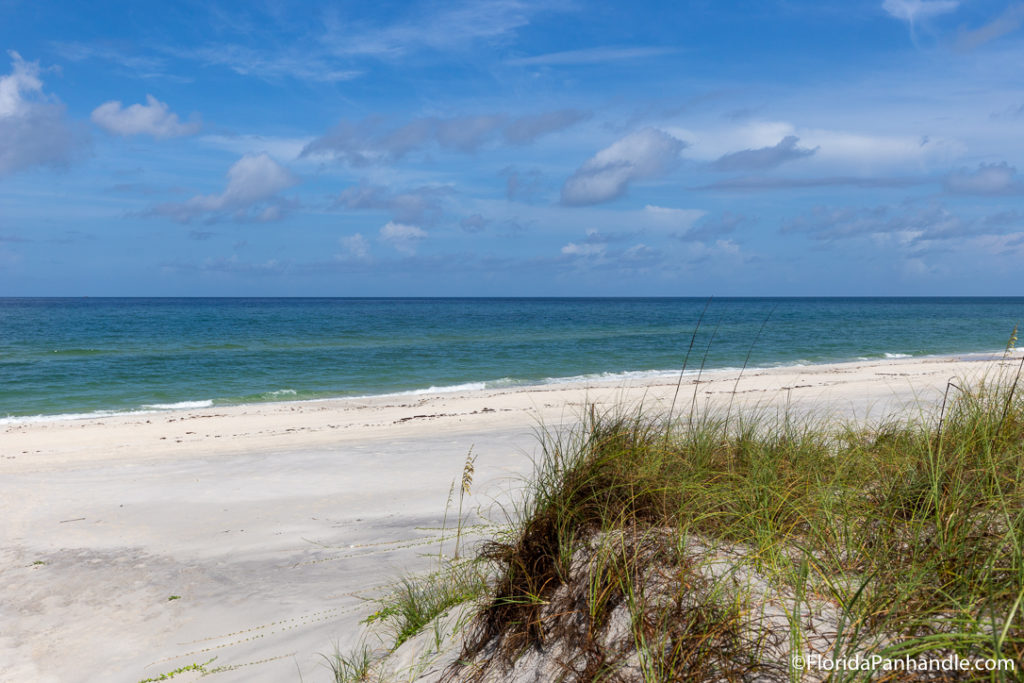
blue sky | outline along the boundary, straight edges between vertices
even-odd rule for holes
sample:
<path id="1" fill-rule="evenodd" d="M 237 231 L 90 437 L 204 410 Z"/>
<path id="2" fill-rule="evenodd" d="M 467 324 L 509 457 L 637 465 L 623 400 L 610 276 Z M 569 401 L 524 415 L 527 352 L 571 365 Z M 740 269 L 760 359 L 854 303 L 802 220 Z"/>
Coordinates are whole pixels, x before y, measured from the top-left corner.
<path id="1" fill-rule="evenodd" d="M 315 3 L 251 2 L 95 3 L 0 0 L 0 295 L 562 296 L 611 295 L 1019 295 L 1024 251 L 1024 89 L 1024 3 L 954 0 L 565 3 L 489 0 L 461 3 Z"/>

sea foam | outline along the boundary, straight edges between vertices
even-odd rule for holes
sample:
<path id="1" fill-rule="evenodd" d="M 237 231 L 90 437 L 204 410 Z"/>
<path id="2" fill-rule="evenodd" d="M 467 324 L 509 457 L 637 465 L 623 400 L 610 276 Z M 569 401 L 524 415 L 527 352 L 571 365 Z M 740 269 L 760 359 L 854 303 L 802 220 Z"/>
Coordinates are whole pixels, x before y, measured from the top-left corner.
<path id="1" fill-rule="evenodd" d="M 143 404 L 142 408 L 148 410 L 182 410 L 207 408 L 213 406 L 213 400 L 200 400 L 196 401 L 185 401 L 173 403 Z"/>

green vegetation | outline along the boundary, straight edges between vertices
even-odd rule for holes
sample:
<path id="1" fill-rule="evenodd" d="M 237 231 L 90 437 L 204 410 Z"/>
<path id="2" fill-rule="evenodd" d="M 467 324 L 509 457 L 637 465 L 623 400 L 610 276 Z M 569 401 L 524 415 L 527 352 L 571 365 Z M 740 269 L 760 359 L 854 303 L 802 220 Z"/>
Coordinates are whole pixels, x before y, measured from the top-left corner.
<path id="1" fill-rule="evenodd" d="M 373 652 L 365 645 L 346 655 L 341 653 L 336 645 L 334 653 L 330 656 L 322 655 L 331 671 L 335 683 L 350 683 L 365 680 L 373 664 Z"/>
<path id="2" fill-rule="evenodd" d="M 392 649 L 396 649 L 411 637 L 417 634 L 437 617 L 452 607 L 474 599 L 485 593 L 489 586 L 478 562 L 447 563 L 440 571 L 423 576 L 401 579 L 398 588 L 381 600 L 381 608 L 365 620 L 368 625 L 380 621 L 391 635 Z"/>
<path id="3" fill-rule="evenodd" d="M 1024 397 L 1019 389 L 1024 362 L 1008 364 L 1014 337 L 996 371 L 974 385 L 951 381 L 940 407 L 870 426 L 736 408 L 672 418 L 641 407 L 600 412 L 590 407 L 574 429 L 543 432 L 534 472 L 506 530 L 481 546 L 475 559 L 442 561 L 440 570 L 418 580 L 405 579 L 366 622 L 388 624 L 392 652 L 458 603 L 475 602 L 473 617 L 462 631 L 461 649 L 442 654 L 442 638 L 431 656 L 444 662 L 449 680 L 499 681 L 529 671 L 564 681 L 667 681 L 936 680 L 935 672 L 802 671 L 797 656 L 844 658 L 1005 660 L 1013 670 L 941 672 L 942 680 L 1020 680 L 1024 665 Z M 374 666 L 362 659 L 344 681 L 365 679 Z"/>
<path id="4" fill-rule="evenodd" d="M 204 675 L 211 673 L 206 667 L 213 662 L 217 658 L 213 658 L 202 663 L 193 663 L 162 674 L 156 677 L 140 680 L 139 683 L 154 683 L 160 681 L 170 680 L 179 674 L 194 671 Z"/>
<path id="5" fill-rule="evenodd" d="M 509 535 L 484 545 L 482 556 L 496 565 L 498 580 L 467 641 L 461 658 L 507 668 L 528 651 L 560 649 L 569 680 L 629 679 L 656 680 L 801 680 L 789 661 L 789 655 L 816 651 L 829 657 L 878 654 L 886 658 L 955 655 L 969 659 L 1013 658 L 1020 672 L 1024 657 L 1024 405 L 1018 392 L 1020 366 L 1015 373 L 965 389 L 952 384 L 937 419 L 893 421 L 871 428 L 804 421 L 791 417 L 694 415 L 672 423 L 639 409 L 601 414 L 592 409 L 576 430 L 547 434 L 527 499 Z M 1017 673 L 993 672 L 991 680 L 1017 679 Z M 608 627 L 617 615 L 623 615 L 618 631 Z"/>

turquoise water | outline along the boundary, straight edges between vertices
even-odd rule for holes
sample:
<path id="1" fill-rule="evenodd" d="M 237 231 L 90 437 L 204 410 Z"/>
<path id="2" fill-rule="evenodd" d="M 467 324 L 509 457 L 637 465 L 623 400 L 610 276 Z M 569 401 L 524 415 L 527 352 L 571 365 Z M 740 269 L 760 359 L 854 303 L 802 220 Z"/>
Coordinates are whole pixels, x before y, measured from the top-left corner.
<path id="1" fill-rule="evenodd" d="M 569 378 L 678 371 L 707 300 L 678 298 L 622 299 L 125 299 L 0 299 L 0 415 L 9 418 L 379 394 L 409 391 L 544 383 Z M 1002 351 L 1016 322 L 1024 320 L 1024 297 L 1006 298 L 730 298 L 711 301 L 694 345 L 689 367 L 695 370 L 706 353 L 707 368 L 740 367 L 749 352 L 751 367 L 937 354 Z"/>

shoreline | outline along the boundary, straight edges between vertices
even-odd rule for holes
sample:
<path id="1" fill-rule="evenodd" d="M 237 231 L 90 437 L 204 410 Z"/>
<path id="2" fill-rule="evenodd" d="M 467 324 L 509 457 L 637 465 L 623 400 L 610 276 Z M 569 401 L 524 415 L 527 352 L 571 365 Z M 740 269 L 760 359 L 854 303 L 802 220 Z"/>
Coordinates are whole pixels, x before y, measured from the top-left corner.
<path id="1" fill-rule="evenodd" d="M 735 383 L 738 405 L 778 403 L 782 391 L 792 406 L 814 411 L 816 404 L 827 405 L 848 417 L 870 419 L 892 413 L 919 399 L 933 399 L 917 393 L 941 391 L 950 377 L 958 374 L 972 374 L 1010 362 L 1020 362 L 1022 349 L 1007 358 L 987 353 L 950 355 L 739 369 L 731 368 L 704 370 L 700 375 L 701 391 L 694 392 L 698 372 L 684 374 L 680 384 L 677 372 L 632 379 L 608 378 L 495 388 L 405 392 L 371 396 L 278 401 L 164 410 L 123 412 L 63 419 L 45 419 L 0 423 L 0 472 L 58 468 L 107 461 L 149 461 L 159 458 L 326 448 L 355 439 L 382 439 L 435 433 L 443 429 L 455 433 L 478 429 L 503 429 L 565 421 L 567 408 L 588 402 L 633 404 L 641 398 L 665 410 L 680 386 L 676 414 L 684 414 L 692 407 L 695 394 L 698 408 L 713 405 L 732 393 Z M 885 391 L 871 386 L 875 379 L 883 380 Z"/>
<path id="2" fill-rule="evenodd" d="M 0 417 L 0 429 L 5 426 L 59 421 L 100 419 L 124 416 L 148 416 L 202 409 L 219 409 L 246 406 L 262 406 L 282 403 L 293 404 L 402 398 L 477 391 L 528 390 L 556 387 L 612 383 L 678 381 L 680 369 L 660 370 L 637 370 L 609 371 L 561 377 L 547 377 L 537 380 L 506 378 L 483 380 L 470 380 L 450 385 L 442 385 L 355 395 L 335 395 L 293 399 L 281 398 L 253 401 L 235 401 L 220 398 L 188 399 L 171 403 L 143 404 L 135 408 L 115 409 L 98 409 L 86 412 L 44 413 L 29 415 L 7 415 Z M 780 370 L 901 360 L 997 361 L 1001 359 L 1004 349 L 916 355 L 886 352 L 880 357 L 857 357 L 852 359 L 806 362 L 797 362 L 747 366 L 745 373 L 766 370 Z M 739 365 L 704 369 L 705 374 L 720 372 L 742 372 Z M 292 389 L 279 389 L 265 392 L 260 395 L 292 395 L 297 392 Z M 684 381 L 697 375 L 694 361 L 683 375 Z"/>

